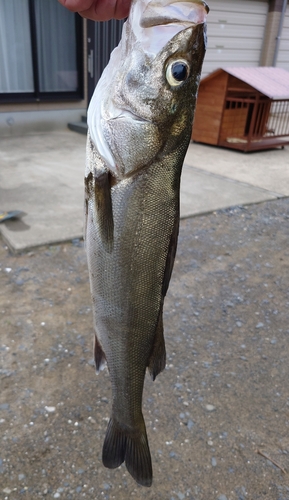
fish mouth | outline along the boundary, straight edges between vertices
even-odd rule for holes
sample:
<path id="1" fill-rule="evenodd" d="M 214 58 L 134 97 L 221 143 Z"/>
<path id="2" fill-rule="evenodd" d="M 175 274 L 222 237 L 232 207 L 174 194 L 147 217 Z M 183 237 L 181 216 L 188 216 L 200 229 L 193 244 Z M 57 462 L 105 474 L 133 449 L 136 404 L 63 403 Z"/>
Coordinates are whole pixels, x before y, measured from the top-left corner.
<path id="1" fill-rule="evenodd" d="M 202 0 L 170 0 L 163 2 L 150 2 L 144 12 L 139 25 L 143 28 L 151 28 L 155 26 L 164 26 L 170 24 L 178 24 L 187 25 L 198 24 L 204 22 L 209 11 L 209 8 L 206 2 Z"/>
<path id="2" fill-rule="evenodd" d="M 130 110 L 124 109 L 122 110 L 121 110 L 119 114 L 110 118 L 109 120 L 125 120 L 142 123 L 149 123 L 149 120 L 146 119 L 136 114 Z"/>
<path id="3" fill-rule="evenodd" d="M 130 16 L 128 22 L 135 37 L 145 53 L 156 56 L 169 41 L 179 32 L 189 27 L 205 23 L 209 8 L 207 4 L 204 0 L 135 0 L 132 4 Z"/>

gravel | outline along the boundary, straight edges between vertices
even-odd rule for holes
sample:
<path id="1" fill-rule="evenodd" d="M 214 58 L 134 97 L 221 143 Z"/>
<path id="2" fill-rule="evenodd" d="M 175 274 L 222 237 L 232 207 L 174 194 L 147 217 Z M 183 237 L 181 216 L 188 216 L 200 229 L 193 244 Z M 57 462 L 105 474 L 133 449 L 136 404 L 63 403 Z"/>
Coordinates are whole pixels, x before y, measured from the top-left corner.
<path id="1" fill-rule="evenodd" d="M 153 382 L 146 376 L 143 399 L 143 408 L 151 450 L 154 473 L 153 486 L 149 489 L 138 486 L 131 478 L 124 465 L 114 471 L 104 468 L 101 461 L 101 451 L 111 406 L 110 380 L 106 369 L 96 377 L 92 359 L 93 324 L 85 252 L 81 241 L 42 248 L 16 256 L 10 254 L 4 244 L 0 245 L 0 430 L 0 498 L 9 500 L 58 498 L 68 500 L 128 499 L 147 500 L 187 499 L 192 500 L 289 500 L 287 477 L 281 469 L 289 470 L 289 401 L 288 397 L 289 357 L 288 337 L 289 329 L 289 228 L 288 224 L 289 200 L 284 199 L 247 207 L 237 207 L 181 221 L 179 243 L 174 270 L 164 309 L 164 320 L 167 354 L 167 369 Z"/>

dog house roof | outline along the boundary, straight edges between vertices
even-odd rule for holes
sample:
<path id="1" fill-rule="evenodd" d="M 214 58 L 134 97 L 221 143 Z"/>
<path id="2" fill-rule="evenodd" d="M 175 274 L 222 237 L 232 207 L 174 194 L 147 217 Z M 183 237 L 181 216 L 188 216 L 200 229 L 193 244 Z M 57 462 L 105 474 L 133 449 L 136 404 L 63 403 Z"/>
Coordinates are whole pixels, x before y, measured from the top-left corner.
<path id="1" fill-rule="evenodd" d="M 225 67 L 216 70 L 202 79 L 202 82 L 216 76 L 221 72 L 224 71 L 248 84 L 271 99 L 276 100 L 282 100 L 289 99 L 289 72 L 282 68 L 270 67 Z"/>

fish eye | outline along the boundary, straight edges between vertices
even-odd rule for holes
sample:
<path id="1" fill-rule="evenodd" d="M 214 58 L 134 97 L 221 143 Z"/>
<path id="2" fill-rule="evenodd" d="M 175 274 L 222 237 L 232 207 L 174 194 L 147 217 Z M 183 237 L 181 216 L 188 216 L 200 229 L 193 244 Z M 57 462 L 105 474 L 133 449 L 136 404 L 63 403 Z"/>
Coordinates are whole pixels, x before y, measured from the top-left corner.
<path id="1" fill-rule="evenodd" d="M 182 83 L 188 78 L 189 74 L 189 68 L 188 64 L 185 60 L 179 59 L 181 60 L 174 61 L 169 63 L 166 70 L 166 78 L 168 82 L 171 86 L 178 86 Z"/>

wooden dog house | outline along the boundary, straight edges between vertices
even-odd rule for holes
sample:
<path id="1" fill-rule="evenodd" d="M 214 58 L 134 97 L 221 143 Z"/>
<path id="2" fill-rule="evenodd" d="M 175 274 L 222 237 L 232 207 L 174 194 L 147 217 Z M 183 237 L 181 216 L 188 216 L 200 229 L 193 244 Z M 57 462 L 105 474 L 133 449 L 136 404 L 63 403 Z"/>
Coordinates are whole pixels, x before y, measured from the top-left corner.
<path id="1" fill-rule="evenodd" d="M 289 144 L 289 72 L 281 68 L 269 67 L 239 67 L 219 69 L 206 76 L 200 83 L 192 135 L 193 141 L 230 148 L 237 149 L 245 152 L 280 147 Z"/>

